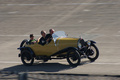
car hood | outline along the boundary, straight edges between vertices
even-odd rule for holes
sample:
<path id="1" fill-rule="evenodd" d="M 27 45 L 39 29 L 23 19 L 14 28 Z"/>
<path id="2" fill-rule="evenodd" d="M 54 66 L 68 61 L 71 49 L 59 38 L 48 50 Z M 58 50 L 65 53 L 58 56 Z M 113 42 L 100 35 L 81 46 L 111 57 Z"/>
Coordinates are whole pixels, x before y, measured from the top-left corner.
<path id="1" fill-rule="evenodd" d="M 77 47 L 77 45 L 79 38 L 58 38 L 56 42 L 56 46 L 57 45 L 59 49 L 63 49 L 69 47 Z"/>
<path id="2" fill-rule="evenodd" d="M 64 38 L 59 38 L 56 40 L 65 40 L 70 41 L 68 40 L 73 41 L 78 41 L 80 39 L 78 38 L 70 38 L 66 37 Z"/>

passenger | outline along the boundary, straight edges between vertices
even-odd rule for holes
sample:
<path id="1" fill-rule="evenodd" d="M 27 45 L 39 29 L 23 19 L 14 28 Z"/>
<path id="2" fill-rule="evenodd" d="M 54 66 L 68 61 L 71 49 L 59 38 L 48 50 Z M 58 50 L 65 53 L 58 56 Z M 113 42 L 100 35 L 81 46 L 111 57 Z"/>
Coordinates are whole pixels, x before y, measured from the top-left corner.
<path id="1" fill-rule="evenodd" d="M 41 33 L 42 37 L 37 41 L 39 41 L 38 44 L 45 45 L 46 43 L 46 38 L 45 40 L 46 35 L 46 31 L 43 31 L 42 29 Z"/>
<path id="2" fill-rule="evenodd" d="M 33 44 L 37 42 L 34 38 L 33 34 L 30 34 L 30 39 L 28 43 L 31 44 Z"/>
<path id="3" fill-rule="evenodd" d="M 52 34 L 53 34 L 55 30 L 54 29 L 50 29 L 49 32 L 50 33 L 46 35 L 46 42 L 49 43 L 51 42 L 52 38 Z"/>

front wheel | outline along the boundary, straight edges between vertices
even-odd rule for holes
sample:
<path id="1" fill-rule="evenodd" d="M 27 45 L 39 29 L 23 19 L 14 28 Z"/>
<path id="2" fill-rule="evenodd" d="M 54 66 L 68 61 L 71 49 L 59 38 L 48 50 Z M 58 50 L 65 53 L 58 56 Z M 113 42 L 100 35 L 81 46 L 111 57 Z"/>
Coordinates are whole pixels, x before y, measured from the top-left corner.
<path id="1" fill-rule="evenodd" d="M 67 55 L 67 59 L 68 63 L 72 66 L 78 66 L 80 64 L 81 60 L 79 52 L 76 50 L 72 50 L 68 52 Z"/>
<path id="2" fill-rule="evenodd" d="M 24 50 L 21 55 L 21 60 L 23 64 L 29 66 L 33 64 L 34 60 L 34 58 L 28 50 Z"/>
<path id="3" fill-rule="evenodd" d="M 93 62 L 94 61 L 99 57 L 99 51 L 95 44 L 91 44 L 90 48 L 88 49 L 86 54 L 87 54 L 89 60 Z"/>

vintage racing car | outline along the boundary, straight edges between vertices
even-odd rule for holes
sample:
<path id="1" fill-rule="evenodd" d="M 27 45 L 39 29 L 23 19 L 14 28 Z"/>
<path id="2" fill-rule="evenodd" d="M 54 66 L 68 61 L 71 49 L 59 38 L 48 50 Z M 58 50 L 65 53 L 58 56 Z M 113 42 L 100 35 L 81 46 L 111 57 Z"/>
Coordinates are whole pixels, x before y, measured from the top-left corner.
<path id="1" fill-rule="evenodd" d="M 29 44 L 27 39 L 26 41 L 26 39 L 22 41 L 19 48 L 18 48 L 20 51 L 19 57 L 21 57 L 21 60 L 24 65 L 32 65 L 34 63 L 34 59 L 39 60 L 43 60 L 45 62 L 52 59 L 64 59 L 66 58 L 68 62 L 71 66 L 78 66 L 80 64 L 81 60 L 82 57 L 90 59 L 90 61 L 94 61 L 98 58 L 99 54 L 99 50 L 98 49 L 95 45 L 96 42 L 95 42 L 91 40 L 85 41 L 81 38 L 71 38 L 67 37 L 64 31 L 59 31 L 55 32 L 52 36 L 53 38 L 52 40 L 49 44 L 45 44 L 44 46 L 37 43 L 33 44 Z"/>

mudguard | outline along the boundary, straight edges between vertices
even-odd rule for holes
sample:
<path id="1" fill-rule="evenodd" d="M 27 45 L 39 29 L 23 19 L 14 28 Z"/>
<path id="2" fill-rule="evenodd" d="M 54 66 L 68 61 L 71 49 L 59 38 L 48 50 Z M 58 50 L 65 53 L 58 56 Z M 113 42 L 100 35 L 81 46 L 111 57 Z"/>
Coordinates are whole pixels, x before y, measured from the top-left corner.
<path id="1" fill-rule="evenodd" d="M 96 44 L 96 42 L 92 40 L 90 40 L 92 44 Z"/>
<path id="2" fill-rule="evenodd" d="M 19 49 L 21 52 L 21 54 L 23 49 L 28 49 L 26 50 L 30 51 L 31 55 L 35 56 L 34 52 L 33 51 L 30 47 L 21 47 L 16 49 Z"/>

